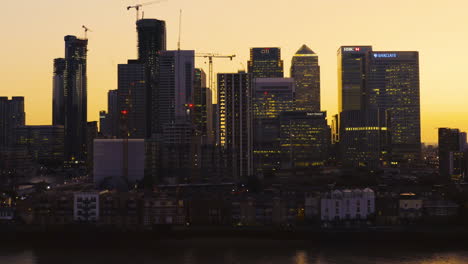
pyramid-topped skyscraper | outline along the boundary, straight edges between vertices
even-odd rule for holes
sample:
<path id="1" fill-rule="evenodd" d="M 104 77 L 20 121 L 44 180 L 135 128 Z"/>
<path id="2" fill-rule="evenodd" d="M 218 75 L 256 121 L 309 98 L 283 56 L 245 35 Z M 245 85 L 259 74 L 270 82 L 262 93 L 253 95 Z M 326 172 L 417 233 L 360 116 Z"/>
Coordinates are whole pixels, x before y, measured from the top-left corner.
<path id="1" fill-rule="evenodd" d="M 292 58 L 291 71 L 291 77 L 294 78 L 295 86 L 296 110 L 301 111 L 310 111 L 317 112 L 321 110 L 320 101 L 320 67 L 318 64 L 318 57 L 316 53 L 306 45 L 304 43 Z"/>

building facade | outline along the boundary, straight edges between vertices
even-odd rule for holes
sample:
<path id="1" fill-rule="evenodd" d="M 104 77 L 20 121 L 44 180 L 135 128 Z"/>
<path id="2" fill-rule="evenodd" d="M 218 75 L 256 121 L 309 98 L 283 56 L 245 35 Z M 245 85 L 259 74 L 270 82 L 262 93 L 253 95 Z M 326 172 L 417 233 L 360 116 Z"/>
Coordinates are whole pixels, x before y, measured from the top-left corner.
<path id="1" fill-rule="evenodd" d="M 252 78 L 282 78 L 284 75 L 283 64 L 283 60 L 281 60 L 281 48 L 274 48 L 267 47 L 263 48 L 250 48 L 250 59 L 248 62 L 248 71 L 252 76 Z"/>
<path id="2" fill-rule="evenodd" d="M 52 121 L 52 125 L 58 125 L 65 126 L 65 117 L 64 84 L 64 78 L 66 66 L 66 62 L 64 58 L 58 58 L 54 59 L 53 76 L 53 98 L 52 107 L 53 105 L 52 114 L 53 112 Z"/>
<path id="3" fill-rule="evenodd" d="M 295 83 L 295 106 L 297 111 L 303 111 L 318 112 L 321 110 L 320 97 L 320 67 L 318 63 L 318 58 L 317 54 L 304 44 L 295 54 L 292 59 L 291 68 L 291 78 L 293 78 Z"/>

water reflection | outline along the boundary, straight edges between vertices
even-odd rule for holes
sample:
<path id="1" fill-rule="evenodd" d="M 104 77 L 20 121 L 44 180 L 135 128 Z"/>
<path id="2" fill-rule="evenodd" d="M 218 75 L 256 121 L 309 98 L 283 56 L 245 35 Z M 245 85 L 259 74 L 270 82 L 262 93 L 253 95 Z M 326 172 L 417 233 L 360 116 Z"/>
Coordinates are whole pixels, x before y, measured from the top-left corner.
<path id="1" fill-rule="evenodd" d="M 105 245 L 94 247 L 89 246 L 75 247 L 46 247 L 24 250 L 25 249 L 0 248 L 0 263 L 17 264 L 101 264 L 107 263 L 118 264 L 252 264 L 371 264 L 463 264 L 468 263 L 468 250 L 462 249 L 451 250 L 416 247 L 403 247 L 396 245 L 313 245 L 307 242 L 248 240 L 250 241 L 217 241 L 189 241 L 168 241 L 160 242 L 113 246 Z"/>

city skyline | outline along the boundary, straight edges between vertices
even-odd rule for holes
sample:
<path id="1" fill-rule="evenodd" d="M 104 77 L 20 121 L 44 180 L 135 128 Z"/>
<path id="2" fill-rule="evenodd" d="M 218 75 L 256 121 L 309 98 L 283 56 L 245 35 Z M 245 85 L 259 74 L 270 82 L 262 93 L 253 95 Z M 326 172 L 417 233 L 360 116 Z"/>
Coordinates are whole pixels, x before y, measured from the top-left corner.
<path id="1" fill-rule="evenodd" d="M 377 50 L 391 50 L 420 51 L 422 134 L 423 142 L 437 142 L 437 127 L 457 127 L 465 131 L 468 127 L 468 110 L 464 106 L 465 95 L 463 77 L 468 71 L 462 67 L 465 55 L 454 51 L 462 51 L 468 42 L 463 26 L 468 20 L 461 12 L 468 4 L 461 1 L 451 1 L 452 5 L 436 6 L 436 1 L 394 1 L 391 6 L 362 0 L 357 6 L 345 6 L 345 1 L 330 1 L 326 3 L 315 3 L 297 0 L 291 7 L 280 1 L 278 5 L 270 5 L 271 1 L 257 1 L 247 6 L 247 1 L 239 1 L 229 9 L 212 5 L 212 0 L 193 3 L 186 1 L 169 1 L 144 8 L 145 17 L 167 20 L 168 50 L 176 49 L 179 9 L 183 8 L 182 27 L 182 49 L 193 49 L 197 52 L 211 52 L 236 55 L 234 61 L 215 61 L 215 72 L 235 72 L 239 69 L 246 69 L 250 47 L 279 47 L 284 61 L 285 77 L 289 77 L 288 71 L 292 56 L 304 43 L 318 54 L 321 68 L 322 110 L 326 111 L 329 118 L 338 111 L 336 50 L 343 45 L 371 45 Z M 135 13 L 126 11 L 125 7 L 136 1 L 100 2 L 85 0 L 75 4 L 69 2 L 56 4 L 51 1 L 6 4 L 5 10 L 21 10 L 23 15 L 5 14 L 0 20 L 9 26 L 4 33 L 10 36 L 0 54 L 5 60 L 0 69 L 0 75 L 5 79 L 0 91 L 3 96 L 25 96 L 27 125 L 48 125 L 52 123 L 52 83 L 53 59 L 63 55 L 63 37 L 70 34 L 83 37 L 81 25 L 89 26 L 94 32 L 88 32 L 89 43 L 88 64 L 88 111 L 89 121 L 98 120 L 100 110 L 107 109 L 107 90 L 117 89 L 117 65 L 137 57 Z M 373 12 L 357 17 L 351 11 L 356 8 L 372 8 Z M 285 17 L 280 19 L 271 19 L 268 15 L 282 10 Z M 451 12 L 443 21 L 434 18 L 438 13 Z M 196 60 L 196 66 L 206 68 L 205 60 Z M 326 18 L 331 11 L 337 13 L 333 20 Z M 243 21 L 236 19 L 238 12 L 243 12 Z M 69 10 L 74 12 L 58 13 L 54 10 Z M 314 10 L 314 20 L 306 10 Z M 57 23 L 51 18 L 61 19 L 64 23 Z M 30 48 L 30 39 L 35 39 L 33 48 Z M 212 21 L 202 18 L 211 15 Z M 267 20 L 259 22 L 258 16 Z M 397 15 L 399 20 L 391 20 Z M 28 63 L 21 63 L 28 58 Z"/>

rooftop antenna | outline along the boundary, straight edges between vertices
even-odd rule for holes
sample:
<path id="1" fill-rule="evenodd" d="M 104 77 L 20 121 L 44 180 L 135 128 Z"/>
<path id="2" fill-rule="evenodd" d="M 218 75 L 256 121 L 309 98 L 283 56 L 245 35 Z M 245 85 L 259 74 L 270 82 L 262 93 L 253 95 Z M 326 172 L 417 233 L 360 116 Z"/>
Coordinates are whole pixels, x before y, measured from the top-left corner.
<path id="1" fill-rule="evenodd" d="M 179 28 L 178 43 L 178 49 L 180 52 L 181 42 L 181 29 L 182 9 L 180 9 L 179 20 Z"/>

